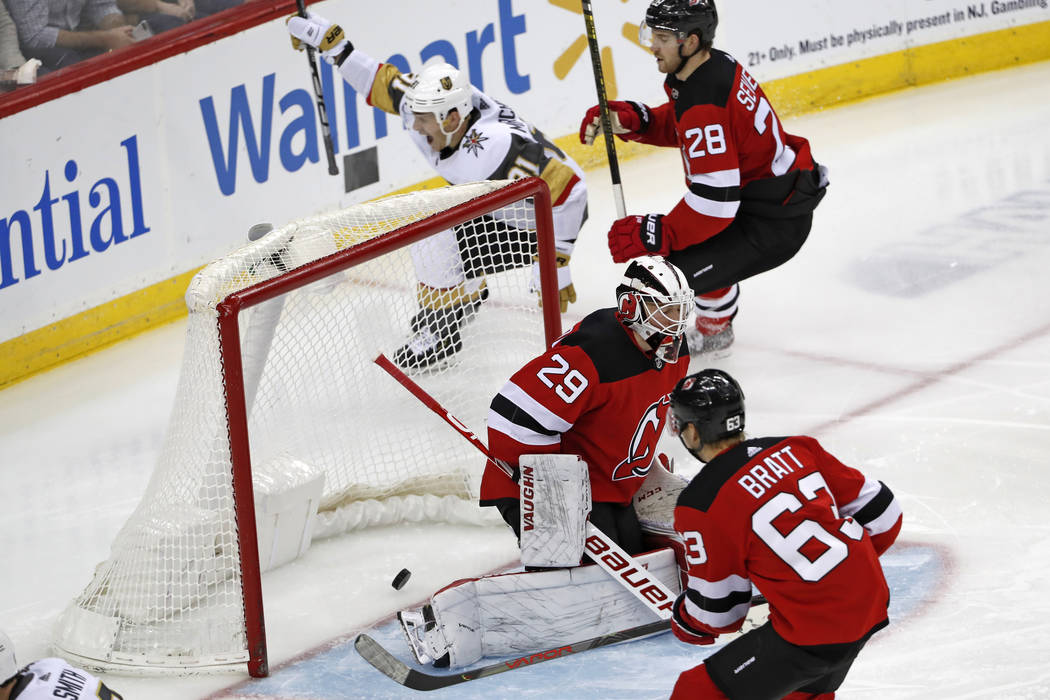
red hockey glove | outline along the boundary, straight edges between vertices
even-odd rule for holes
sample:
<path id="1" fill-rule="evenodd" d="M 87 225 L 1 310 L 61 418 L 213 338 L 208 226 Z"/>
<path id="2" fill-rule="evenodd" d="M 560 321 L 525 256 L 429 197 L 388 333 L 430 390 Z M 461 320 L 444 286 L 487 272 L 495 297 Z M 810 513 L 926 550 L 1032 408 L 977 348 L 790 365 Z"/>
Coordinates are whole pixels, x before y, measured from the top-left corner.
<path id="1" fill-rule="evenodd" d="M 650 121 L 650 110 L 646 105 L 630 101 L 608 101 L 609 114 L 613 133 L 624 140 L 635 140 L 648 129 Z M 588 110 L 581 123 L 579 136 L 582 144 L 591 145 L 602 132 L 600 106 L 596 105 Z"/>
<path id="2" fill-rule="evenodd" d="M 663 235 L 662 226 L 663 215 L 650 214 L 645 216 L 630 216 L 614 221 L 608 233 L 609 248 L 615 263 L 622 263 L 639 256 L 646 255 L 666 256 L 670 251 L 670 244 Z"/>
<path id="3" fill-rule="evenodd" d="M 674 634 L 680 641 L 696 645 L 709 645 L 715 642 L 716 636 L 696 629 L 688 622 L 691 618 L 683 608 L 684 602 L 687 592 L 683 591 L 677 598 L 673 606 L 671 627 Z"/>

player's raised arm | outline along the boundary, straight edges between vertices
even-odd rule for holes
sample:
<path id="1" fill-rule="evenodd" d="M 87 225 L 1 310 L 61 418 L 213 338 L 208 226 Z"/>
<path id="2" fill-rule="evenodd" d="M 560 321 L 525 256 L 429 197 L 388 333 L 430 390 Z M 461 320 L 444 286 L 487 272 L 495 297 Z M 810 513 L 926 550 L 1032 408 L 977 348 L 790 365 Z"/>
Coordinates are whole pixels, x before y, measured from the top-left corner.
<path id="1" fill-rule="evenodd" d="M 368 104 L 393 114 L 398 114 L 400 101 L 409 86 L 409 82 L 396 66 L 381 63 L 364 52 L 356 48 L 346 35 L 342 27 L 315 13 L 308 12 L 306 17 L 294 16 L 288 19 L 287 26 L 292 38 L 293 47 L 300 49 L 304 44 L 315 48 L 326 61 L 337 67 L 342 77 L 358 92 L 364 96 Z"/>

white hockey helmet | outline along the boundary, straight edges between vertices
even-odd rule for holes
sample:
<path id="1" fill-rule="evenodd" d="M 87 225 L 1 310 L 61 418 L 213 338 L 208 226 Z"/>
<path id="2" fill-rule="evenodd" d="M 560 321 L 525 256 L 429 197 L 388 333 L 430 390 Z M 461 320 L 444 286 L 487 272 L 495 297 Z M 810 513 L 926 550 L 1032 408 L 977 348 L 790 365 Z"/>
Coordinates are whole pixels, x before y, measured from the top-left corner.
<path id="1" fill-rule="evenodd" d="M 452 110 L 456 109 L 461 119 L 465 119 L 473 109 L 473 92 L 466 73 L 443 61 L 431 59 L 427 61 L 415 76 L 406 95 L 409 109 L 415 113 L 430 113 L 434 115 L 447 139 L 454 132 L 445 130 L 445 122 Z"/>
<path id="2" fill-rule="evenodd" d="M 0 629 L 0 684 L 14 676 L 18 669 L 13 645 L 9 637 Z"/>
<path id="3" fill-rule="evenodd" d="M 631 261 L 617 290 L 617 318 L 627 328 L 638 333 L 653 350 L 658 365 L 677 362 L 682 339 L 693 317 L 694 295 L 683 272 L 663 258 L 655 256 L 642 256 Z"/>

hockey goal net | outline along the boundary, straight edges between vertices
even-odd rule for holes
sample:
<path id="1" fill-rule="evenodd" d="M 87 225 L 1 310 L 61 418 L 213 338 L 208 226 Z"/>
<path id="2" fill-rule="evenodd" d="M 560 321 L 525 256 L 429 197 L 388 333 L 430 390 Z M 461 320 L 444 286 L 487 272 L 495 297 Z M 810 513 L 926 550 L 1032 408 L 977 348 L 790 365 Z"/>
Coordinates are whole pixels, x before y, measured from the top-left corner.
<path id="1" fill-rule="evenodd" d="M 484 462 L 474 449 L 373 363 L 379 352 L 389 356 L 475 433 L 484 434 L 488 403 L 509 376 L 560 334 L 549 192 L 538 178 L 508 182 L 483 182 L 393 196 L 287 224 L 201 270 L 185 293 L 189 311 L 184 358 L 174 406 L 162 452 L 142 500 L 116 538 L 108 560 L 98 565 L 92 581 L 64 612 L 54 633 L 56 650 L 89 668 L 130 673 L 198 672 L 245 667 L 255 677 L 268 674 L 259 576 L 281 535 L 266 536 L 260 495 L 310 492 L 301 539 L 329 536 L 371 525 L 424 520 L 476 521 L 484 516 L 476 501 Z M 451 268 L 436 275 L 462 283 L 434 289 L 416 278 L 421 259 L 430 277 L 443 259 Z M 442 352 L 427 355 L 437 341 Z M 533 289 L 544 290 L 542 306 Z"/>

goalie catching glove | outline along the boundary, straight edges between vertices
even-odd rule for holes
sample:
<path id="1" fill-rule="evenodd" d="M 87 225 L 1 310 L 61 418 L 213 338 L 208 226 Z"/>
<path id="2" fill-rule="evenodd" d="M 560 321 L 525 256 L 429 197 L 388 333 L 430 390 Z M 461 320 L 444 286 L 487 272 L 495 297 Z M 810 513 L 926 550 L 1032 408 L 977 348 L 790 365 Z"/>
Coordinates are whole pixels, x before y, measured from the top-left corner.
<path id="1" fill-rule="evenodd" d="M 334 24 L 319 15 L 308 12 L 306 18 L 298 15 L 290 17 L 287 21 L 287 28 L 291 37 L 292 47 L 297 50 L 304 50 L 305 46 L 309 46 L 317 50 L 325 60 L 331 64 L 340 65 L 353 50 L 353 45 L 345 36 L 344 31 L 339 24 Z"/>
<path id="2" fill-rule="evenodd" d="M 635 140 L 649 129 L 650 115 L 649 109 L 646 105 L 631 101 L 609 101 L 608 106 L 610 119 L 613 133 L 624 140 Z M 602 131 L 600 107 L 596 105 L 589 109 L 581 123 L 579 136 L 582 144 L 591 145 Z"/>
<path id="3" fill-rule="evenodd" d="M 557 280 L 559 289 L 559 303 L 561 313 L 567 313 L 569 303 L 576 303 L 577 297 L 572 280 L 569 264 L 571 257 L 571 253 L 558 251 L 556 257 Z M 541 296 L 539 304 L 542 308 L 542 298 L 540 276 L 540 270 L 538 261 L 533 261 L 532 276 L 529 290 Z"/>

